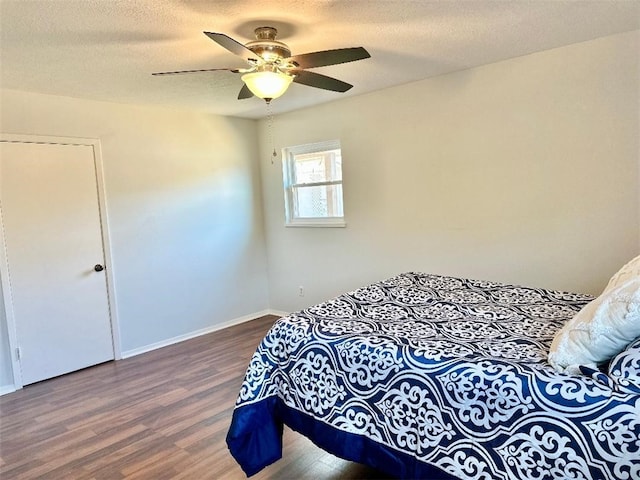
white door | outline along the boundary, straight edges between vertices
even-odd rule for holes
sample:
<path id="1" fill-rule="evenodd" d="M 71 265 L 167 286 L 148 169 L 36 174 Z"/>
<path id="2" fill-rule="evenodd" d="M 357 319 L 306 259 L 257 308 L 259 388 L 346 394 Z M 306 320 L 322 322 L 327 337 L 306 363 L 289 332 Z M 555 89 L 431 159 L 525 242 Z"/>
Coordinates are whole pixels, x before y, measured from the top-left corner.
<path id="1" fill-rule="evenodd" d="M 23 385 L 49 378 L 113 359 L 114 353 L 105 270 L 99 271 L 104 262 L 104 257 L 93 146 L 87 145 L 73 145 L 0 142 L 0 209 L 5 250 L 5 268 L 10 294 L 4 296 L 10 300 Z"/>

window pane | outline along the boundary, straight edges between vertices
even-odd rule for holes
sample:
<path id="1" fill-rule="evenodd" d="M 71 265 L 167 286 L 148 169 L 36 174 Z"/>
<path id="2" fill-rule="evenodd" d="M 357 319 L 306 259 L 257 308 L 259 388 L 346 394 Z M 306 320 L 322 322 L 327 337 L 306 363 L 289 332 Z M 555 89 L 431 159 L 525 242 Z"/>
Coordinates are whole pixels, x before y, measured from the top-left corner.
<path id="1" fill-rule="evenodd" d="M 295 211 L 295 217 L 300 218 L 335 217 L 343 217 L 342 185 L 328 185 L 323 186 L 297 187 L 293 188 L 293 199 Z"/>
<path id="2" fill-rule="evenodd" d="M 294 183 L 298 184 L 324 182 L 329 181 L 338 181 L 342 180 L 341 158 L 341 150 L 333 150 L 303 154 L 298 154 L 294 156 Z"/>

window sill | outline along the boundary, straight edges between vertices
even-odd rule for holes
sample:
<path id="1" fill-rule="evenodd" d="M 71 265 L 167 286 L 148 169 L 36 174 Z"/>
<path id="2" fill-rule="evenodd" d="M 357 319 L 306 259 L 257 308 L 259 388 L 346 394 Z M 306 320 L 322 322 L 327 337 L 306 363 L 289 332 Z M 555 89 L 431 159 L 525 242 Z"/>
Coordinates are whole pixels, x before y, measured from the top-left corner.
<path id="1" fill-rule="evenodd" d="M 290 222 L 285 222 L 285 227 L 292 227 L 297 228 L 301 227 L 305 228 L 309 227 L 314 228 L 342 228 L 346 227 L 346 222 L 342 219 L 332 220 L 328 220 L 324 219 L 322 220 L 298 220 Z"/>

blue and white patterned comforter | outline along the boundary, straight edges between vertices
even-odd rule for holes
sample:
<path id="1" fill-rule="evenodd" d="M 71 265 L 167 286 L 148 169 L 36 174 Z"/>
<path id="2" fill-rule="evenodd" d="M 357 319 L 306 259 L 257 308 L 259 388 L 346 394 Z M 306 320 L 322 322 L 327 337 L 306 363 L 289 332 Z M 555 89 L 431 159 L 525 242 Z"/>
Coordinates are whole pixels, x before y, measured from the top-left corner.
<path id="1" fill-rule="evenodd" d="M 230 451 L 249 476 L 281 457 L 283 423 L 311 438 L 316 444 L 338 456 L 367 464 L 401 478 L 520 479 L 599 479 L 624 480 L 640 479 L 640 396 L 615 390 L 600 371 L 578 377 L 557 373 L 546 361 L 549 346 L 556 331 L 592 298 L 586 295 L 417 273 L 405 273 L 279 319 L 267 334 L 253 356 L 241 389 L 227 438 Z"/>

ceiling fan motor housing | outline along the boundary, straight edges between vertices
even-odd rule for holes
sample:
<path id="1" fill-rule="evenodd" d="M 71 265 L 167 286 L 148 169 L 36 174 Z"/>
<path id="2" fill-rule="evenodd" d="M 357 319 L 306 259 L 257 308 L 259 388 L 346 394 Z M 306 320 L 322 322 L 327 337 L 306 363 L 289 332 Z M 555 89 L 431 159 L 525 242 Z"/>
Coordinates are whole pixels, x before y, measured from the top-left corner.
<path id="1" fill-rule="evenodd" d="M 291 51 L 287 45 L 279 41 L 275 40 L 278 31 L 272 27 L 259 27 L 254 30 L 256 36 L 256 40 L 249 42 L 244 46 L 269 63 L 274 63 L 291 56 Z"/>

